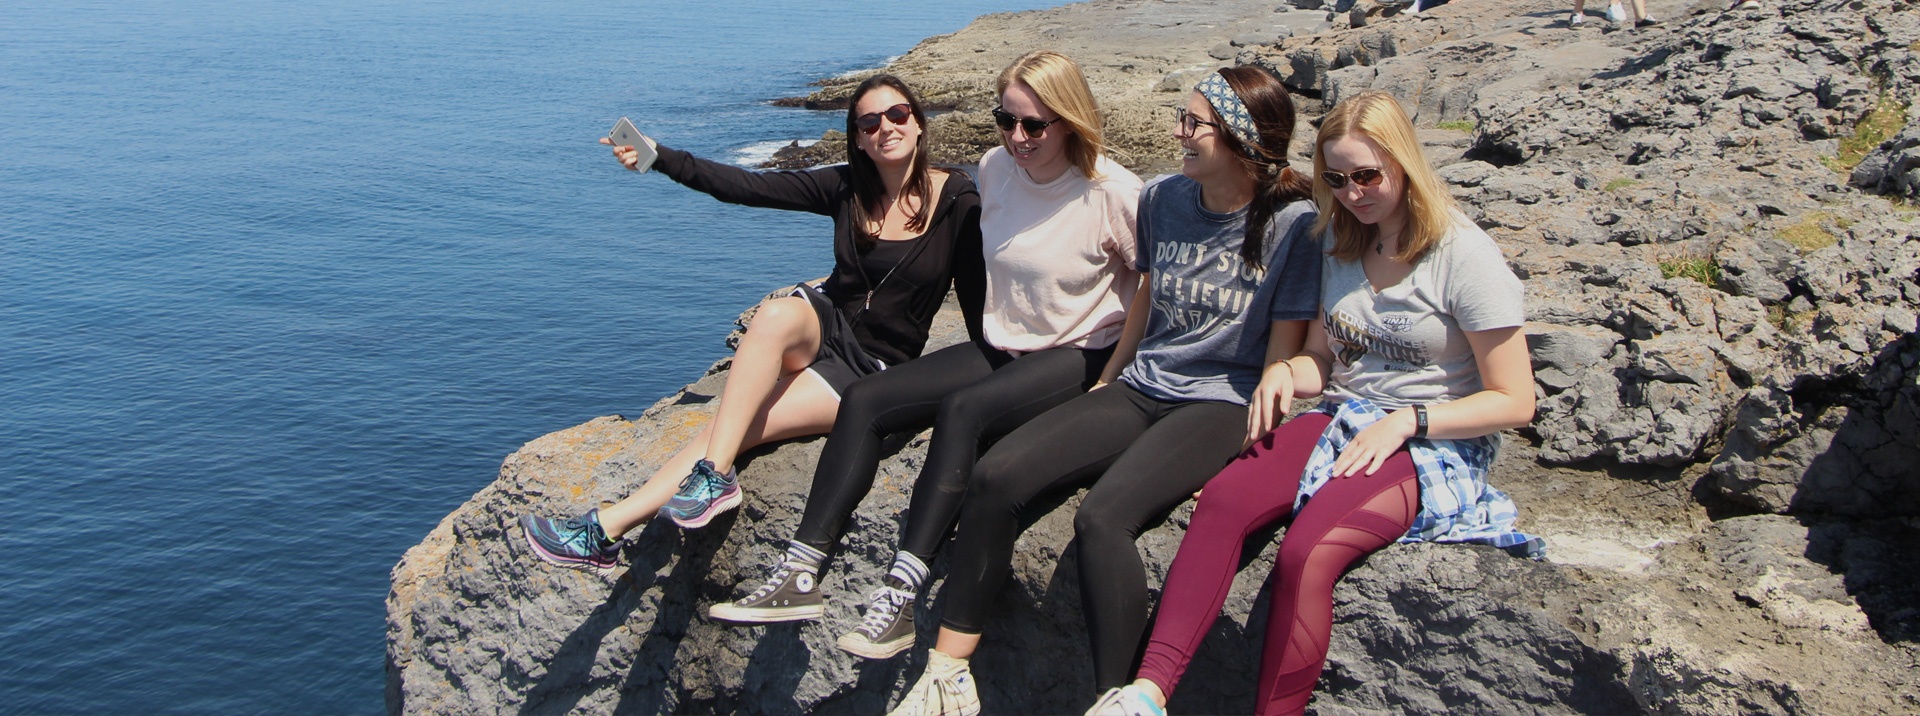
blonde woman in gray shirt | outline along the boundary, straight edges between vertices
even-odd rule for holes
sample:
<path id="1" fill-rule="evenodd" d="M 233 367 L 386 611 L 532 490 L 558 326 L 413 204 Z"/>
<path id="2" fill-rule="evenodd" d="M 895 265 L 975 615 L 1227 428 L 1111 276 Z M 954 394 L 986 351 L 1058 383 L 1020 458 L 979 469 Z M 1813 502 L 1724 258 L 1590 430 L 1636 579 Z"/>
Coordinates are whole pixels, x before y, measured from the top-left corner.
<path id="1" fill-rule="evenodd" d="M 1261 528 L 1291 518 L 1272 576 L 1272 598 L 1254 707 L 1258 714 L 1301 714 L 1323 667 L 1332 625 L 1332 585 L 1352 562 L 1398 541 L 1473 542 L 1501 547 L 1519 555 L 1541 557 L 1542 541 L 1515 530 L 1512 500 L 1485 481 L 1503 430 L 1529 423 L 1535 410 L 1530 358 L 1520 328 L 1524 320 L 1522 288 L 1493 240 L 1461 214 L 1423 156 L 1412 126 L 1395 97 L 1372 91 L 1343 102 L 1325 117 L 1316 141 L 1314 194 L 1321 213 L 1315 229 L 1328 237 L 1322 265 L 1321 307 L 1300 354 L 1268 365 L 1263 380 L 1275 383 L 1281 410 L 1295 397 L 1324 396 L 1321 406 L 1269 432 L 1206 485 L 1166 582 L 1156 622 L 1135 682 L 1106 693 L 1089 714 L 1159 714 L 1220 611 L 1246 539 Z"/>

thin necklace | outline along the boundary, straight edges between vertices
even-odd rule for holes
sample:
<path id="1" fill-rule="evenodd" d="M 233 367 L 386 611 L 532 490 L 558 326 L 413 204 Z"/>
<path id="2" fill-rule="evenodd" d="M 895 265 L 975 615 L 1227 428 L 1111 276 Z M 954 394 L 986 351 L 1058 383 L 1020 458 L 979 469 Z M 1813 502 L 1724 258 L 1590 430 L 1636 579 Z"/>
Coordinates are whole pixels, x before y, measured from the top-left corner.
<path id="1" fill-rule="evenodd" d="M 1380 255 L 1384 255 L 1384 244 L 1387 239 L 1383 237 L 1376 241 L 1376 254 Z M 1398 241 L 1398 234 L 1391 237 Z"/>

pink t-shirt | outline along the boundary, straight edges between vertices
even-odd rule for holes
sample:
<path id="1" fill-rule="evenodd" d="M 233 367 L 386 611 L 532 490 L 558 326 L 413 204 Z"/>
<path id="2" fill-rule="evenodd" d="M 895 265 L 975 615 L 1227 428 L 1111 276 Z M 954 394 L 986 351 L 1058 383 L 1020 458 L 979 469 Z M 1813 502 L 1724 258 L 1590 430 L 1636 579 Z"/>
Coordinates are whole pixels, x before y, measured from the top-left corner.
<path id="1" fill-rule="evenodd" d="M 1135 218 L 1142 181 L 1131 172 L 1103 155 L 1095 166 L 1100 178 L 1091 180 L 1074 168 L 1048 184 L 1036 183 L 1000 146 L 987 151 L 979 165 L 983 245 L 987 282 L 983 321 L 985 337 L 992 345 L 1003 350 L 1028 352 L 1061 346 L 1101 349 L 1117 342 L 1140 279 L 1135 264 Z"/>

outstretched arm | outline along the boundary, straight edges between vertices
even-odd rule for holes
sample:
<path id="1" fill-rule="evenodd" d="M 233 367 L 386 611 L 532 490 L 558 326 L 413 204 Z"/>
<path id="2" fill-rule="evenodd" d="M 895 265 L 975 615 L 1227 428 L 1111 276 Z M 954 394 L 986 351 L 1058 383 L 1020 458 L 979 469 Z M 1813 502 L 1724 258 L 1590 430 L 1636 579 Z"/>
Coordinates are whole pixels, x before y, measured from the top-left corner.
<path id="1" fill-rule="evenodd" d="M 754 171 L 697 157 L 687 152 L 670 148 L 646 138 L 658 154 L 653 167 L 677 182 L 725 202 L 750 206 L 832 215 L 837 209 L 837 201 L 845 182 L 843 168 L 832 167 L 801 171 Z M 612 152 L 625 167 L 635 169 L 637 165 L 637 152 L 631 146 L 615 146 Z M 602 138 L 602 143 L 611 144 L 611 139 Z"/>

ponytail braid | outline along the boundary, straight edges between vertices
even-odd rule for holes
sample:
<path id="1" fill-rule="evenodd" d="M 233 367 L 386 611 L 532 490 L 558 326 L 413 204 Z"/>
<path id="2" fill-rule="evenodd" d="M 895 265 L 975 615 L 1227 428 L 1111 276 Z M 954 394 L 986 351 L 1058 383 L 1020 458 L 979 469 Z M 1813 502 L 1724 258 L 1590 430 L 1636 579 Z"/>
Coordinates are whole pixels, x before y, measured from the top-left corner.
<path id="1" fill-rule="evenodd" d="M 1238 131 L 1221 132 L 1219 136 L 1240 160 L 1243 169 L 1255 184 L 1254 195 L 1248 207 L 1240 256 L 1256 273 L 1265 271 L 1265 240 L 1272 217 L 1281 206 L 1296 200 L 1313 200 L 1312 180 L 1287 166 L 1287 153 L 1296 123 L 1296 110 L 1285 87 L 1271 72 L 1259 67 L 1242 65 L 1219 70 L 1218 75 L 1234 95 L 1230 100 L 1239 102 L 1256 130 L 1244 142 Z M 1201 92 L 1217 91 L 1215 86 Z"/>

